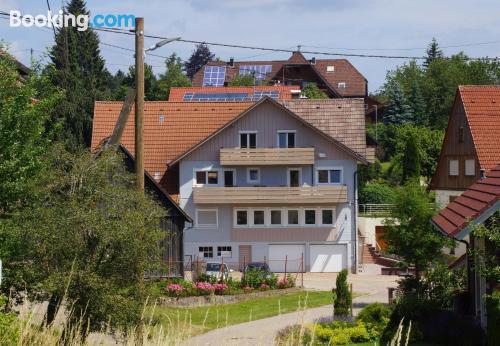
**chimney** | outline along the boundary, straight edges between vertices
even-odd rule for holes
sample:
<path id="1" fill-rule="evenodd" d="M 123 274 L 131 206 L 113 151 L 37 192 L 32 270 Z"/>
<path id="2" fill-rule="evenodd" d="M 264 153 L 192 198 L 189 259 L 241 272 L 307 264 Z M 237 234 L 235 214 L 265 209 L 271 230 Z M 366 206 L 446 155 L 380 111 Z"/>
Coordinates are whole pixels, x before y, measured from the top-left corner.
<path id="1" fill-rule="evenodd" d="M 234 58 L 230 58 L 228 65 L 231 67 L 234 67 Z"/>
<path id="2" fill-rule="evenodd" d="M 315 65 L 316 63 L 316 58 L 314 57 L 312 57 L 310 61 L 311 65 Z"/>
<path id="3" fill-rule="evenodd" d="M 485 170 L 486 169 L 482 168 L 480 170 L 480 178 L 481 180 L 486 178 Z"/>

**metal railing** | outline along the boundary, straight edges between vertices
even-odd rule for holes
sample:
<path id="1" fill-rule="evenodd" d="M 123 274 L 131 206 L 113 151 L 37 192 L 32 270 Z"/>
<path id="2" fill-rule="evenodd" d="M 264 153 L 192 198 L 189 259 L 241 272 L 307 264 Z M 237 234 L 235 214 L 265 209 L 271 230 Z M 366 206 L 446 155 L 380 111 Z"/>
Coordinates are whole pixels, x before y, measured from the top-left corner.
<path id="1" fill-rule="evenodd" d="M 382 217 L 385 216 L 389 216 L 391 212 L 394 207 L 394 204 L 360 204 L 359 207 L 359 216 L 378 216 Z"/>

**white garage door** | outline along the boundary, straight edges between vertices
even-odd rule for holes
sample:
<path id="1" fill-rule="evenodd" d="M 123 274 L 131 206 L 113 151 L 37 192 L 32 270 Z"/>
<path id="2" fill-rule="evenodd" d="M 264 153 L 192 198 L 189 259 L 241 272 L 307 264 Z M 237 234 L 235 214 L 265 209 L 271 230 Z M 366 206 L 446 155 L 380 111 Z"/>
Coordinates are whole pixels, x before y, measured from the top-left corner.
<path id="1" fill-rule="evenodd" d="M 340 272 L 342 269 L 347 268 L 347 245 L 310 245 L 310 266 L 311 264 L 310 272 Z"/>
<path id="2" fill-rule="evenodd" d="M 269 264 L 271 271 L 276 272 L 285 272 L 285 258 L 286 260 L 286 272 L 297 272 L 301 270 L 302 257 L 305 252 L 305 245 L 269 245 Z"/>

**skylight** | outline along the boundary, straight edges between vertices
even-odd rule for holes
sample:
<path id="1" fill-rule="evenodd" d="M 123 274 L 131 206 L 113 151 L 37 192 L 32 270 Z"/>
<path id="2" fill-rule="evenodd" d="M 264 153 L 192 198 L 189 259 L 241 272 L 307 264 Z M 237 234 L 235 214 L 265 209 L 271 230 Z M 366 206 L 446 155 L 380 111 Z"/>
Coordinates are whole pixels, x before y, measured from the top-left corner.
<path id="1" fill-rule="evenodd" d="M 224 86 L 226 67 L 224 66 L 205 66 L 204 72 L 203 85 L 204 86 Z"/>

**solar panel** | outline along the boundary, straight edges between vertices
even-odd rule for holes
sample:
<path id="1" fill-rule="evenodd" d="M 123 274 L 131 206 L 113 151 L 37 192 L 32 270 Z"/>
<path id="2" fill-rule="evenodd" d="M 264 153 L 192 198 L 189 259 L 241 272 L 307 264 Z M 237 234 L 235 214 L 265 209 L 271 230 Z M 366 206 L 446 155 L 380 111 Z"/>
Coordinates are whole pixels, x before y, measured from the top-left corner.
<path id="1" fill-rule="evenodd" d="M 221 101 L 247 101 L 251 99 L 247 93 L 184 93 L 183 101 L 187 102 L 198 101 L 216 101 L 214 102 Z"/>
<path id="2" fill-rule="evenodd" d="M 239 68 L 239 75 L 241 76 L 245 76 L 249 75 L 251 76 L 255 75 L 256 80 L 257 79 L 265 79 L 270 77 L 270 73 L 272 69 L 272 65 L 241 65 Z"/>
<path id="3" fill-rule="evenodd" d="M 224 86 L 226 68 L 225 66 L 205 66 L 204 71 L 203 86 Z"/>
<path id="4" fill-rule="evenodd" d="M 268 96 L 274 99 L 278 99 L 279 97 L 279 91 L 273 90 L 269 90 L 267 91 L 255 91 L 255 92 L 253 96 L 253 100 L 258 100 L 265 96 Z"/>

